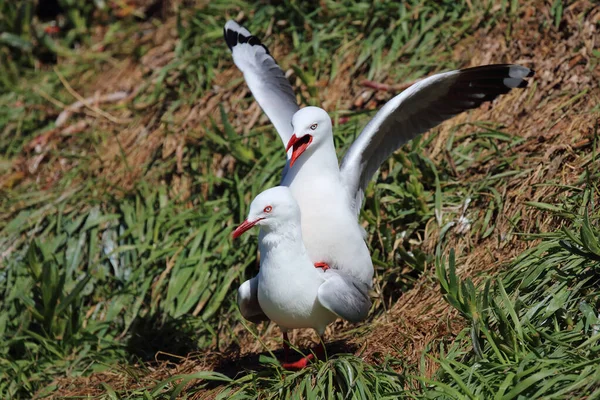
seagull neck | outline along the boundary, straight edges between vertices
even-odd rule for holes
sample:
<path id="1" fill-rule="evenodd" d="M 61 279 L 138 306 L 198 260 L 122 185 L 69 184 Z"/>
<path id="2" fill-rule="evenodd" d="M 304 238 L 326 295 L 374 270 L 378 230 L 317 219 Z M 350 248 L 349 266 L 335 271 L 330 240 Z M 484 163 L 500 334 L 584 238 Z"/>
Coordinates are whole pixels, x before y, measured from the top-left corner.
<path id="1" fill-rule="evenodd" d="M 300 220 L 295 223 L 290 222 L 283 224 L 278 224 L 274 226 L 264 226 L 261 228 L 263 232 L 263 236 L 261 241 L 266 243 L 273 247 L 274 245 L 278 246 L 281 244 L 292 246 L 298 246 L 303 247 L 303 242 L 300 224 Z"/>
<path id="2" fill-rule="evenodd" d="M 300 225 L 300 220 L 296 223 L 288 223 L 276 226 L 268 227 L 264 225 L 261 229 L 261 236 L 259 240 L 259 248 L 261 255 L 261 259 L 269 259 L 273 261 L 268 263 L 269 268 L 284 268 L 288 265 L 293 265 L 304 258 L 310 262 L 302 237 Z"/>

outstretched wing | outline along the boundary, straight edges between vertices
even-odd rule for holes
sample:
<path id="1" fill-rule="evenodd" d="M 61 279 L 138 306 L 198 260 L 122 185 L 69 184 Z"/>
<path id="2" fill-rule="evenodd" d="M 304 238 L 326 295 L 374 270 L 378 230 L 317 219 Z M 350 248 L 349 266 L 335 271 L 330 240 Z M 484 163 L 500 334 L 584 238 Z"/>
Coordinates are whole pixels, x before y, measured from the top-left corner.
<path id="1" fill-rule="evenodd" d="M 251 322 L 256 323 L 269 320 L 267 316 L 264 313 L 258 301 L 257 293 L 258 289 L 258 276 L 244 282 L 238 290 L 238 295 L 237 300 L 238 306 L 243 317 Z"/>
<path id="2" fill-rule="evenodd" d="M 366 186 L 383 161 L 404 144 L 418 135 L 425 132 L 446 120 L 466 110 L 476 108 L 484 102 L 493 100 L 500 95 L 507 93 L 514 88 L 525 88 L 528 82 L 523 78 L 533 76 L 534 71 L 523 66 L 508 64 L 499 64 L 476 67 L 437 74 L 427 78 L 413 85 L 386 103 L 364 129 L 345 155 L 340 167 L 343 181 L 348 191 L 350 198 L 354 200 L 354 209 L 358 213 L 361 207 Z"/>
<path id="3" fill-rule="evenodd" d="M 272 122 L 280 136 L 285 146 L 293 134 L 291 123 L 293 115 L 299 108 L 292 88 L 284 73 L 270 54 L 268 50 L 257 37 L 251 35 L 249 31 L 232 20 L 224 25 L 224 37 L 228 46 L 231 50 L 234 62 L 242 72 L 246 82 L 256 100 Z"/>
<path id="4" fill-rule="evenodd" d="M 324 274 L 327 280 L 318 288 L 318 301 L 326 308 L 342 318 L 351 322 L 360 322 L 366 318 L 371 307 L 371 301 L 368 294 L 369 286 L 338 270 L 328 269 Z"/>

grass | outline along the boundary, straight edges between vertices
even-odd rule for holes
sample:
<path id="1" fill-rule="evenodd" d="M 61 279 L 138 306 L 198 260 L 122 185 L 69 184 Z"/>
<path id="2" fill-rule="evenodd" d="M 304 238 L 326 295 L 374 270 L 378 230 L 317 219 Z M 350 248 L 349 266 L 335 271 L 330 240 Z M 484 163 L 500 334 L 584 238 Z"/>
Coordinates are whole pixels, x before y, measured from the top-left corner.
<path id="1" fill-rule="evenodd" d="M 284 69 L 290 70 L 302 104 L 323 104 L 336 119 L 335 140 L 341 155 L 378 107 L 392 95 L 361 88 L 360 79 L 400 83 L 464 65 L 479 54 L 467 49 L 478 32 L 511 43 L 527 23 L 538 23 L 547 36 L 562 42 L 561 21 L 578 33 L 585 17 L 598 10 L 594 5 L 554 2 L 548 9 L 551 23 L 527 20 L 529 6 L 506 2 L 368 2 L 282 2 L 257 6 L 247 2 L 172 3 L 172 9 L 158 12 L 144 4 L 111 3 L 109 8 L 83 1 L 58 2 L 65 8 L 58 35 L 43 31 L 49 25 L 34 15 L 33 2 L 0 2 L 0 86 L 0 216 L 0 398 L 95 396 L 102 398 L 164 398 L 209 396 L 243 398 L 489 398 L 529 398 L 595 395 L 598 378 L 596 370 L 597 300 L 595 273 L 598 251 L 595 131 L 583 137 L 591 143 L 577 148 L 581 136 L 571 137 L 572 154 L 557 146 L 563 142 L 550 134 L 542 145 L 519 133 L 542 127 L 584 132 L 599 96 L 597 84 L 566 85 L 558 92 L 542 76 L 529 91 L 494 106 L 491 112 L 462 116 L 408 145 L 386 162 L 369 188 L 362 218 L 366 223 L 376 271 L 376 295 L 369 323 L 352 330 L 336 326 L 329 336 L 342 342 L 341 351 L 299 373 L 283 372 L 267 350 L 276 347 L 271 326 L 244 327 L 235 305 L 235 287 L 257 272 L 256 238 L 249 236 L 233 245 L 230 230 L 245 217 L 247 204 L 259 192 L 278 183 L 283 162 L 280 142 L 249 96 L 221 38 L 224 20 L 243 14 L 245 26 L 262 38 Z M 440 320 L 461 317 L 455 336 L 433 338 L 413 357 L 404 357 L 405 348 L 382 340 L 381 327 L 394 326 L 397 332 L 413 329 L 394 314 L 409 293 L 426 285 L 432 310 L 414 308 L 415 319 L 441 309 Z M 58 115 L 78 98 L 125 90 L 132 95 L 122 102 L 96 103 L 72 115 L 64 126 L 55 126 Z M 571 70 L 594 76 L 599 56 L 592 52 L 586 65 L 574 64 Z M 491 275 L 488 254 L 499 255 L 503 273 Z M 493 62 L 513 61 L 526 56 L 511 48 L 508 60 L 494 57 Z M 513 261 L 504 249 L 512 246 L 525 251 Z M 308 340 L 300 336 L 301 350 Z"/>
<path id="2" fill-rule="evenodd" d="M 180 382 L 170 394 L 175 397 L 193 378 L 211 382 L 216 379 L 228 382 L 215 398 L 395 398 L 402 396 L 427 399 L 448 398 L 472 399 L 485 398 L 509 399 L 518 398 L 595 398 L 599 395 L 600 365 L 598 294 L 600 239 L 597 202 L 599 192 L 591 176 L 588 182 L 563 204 L 561 215 L 567 215 L 565 226 L 553 233 L 545 234 L 539 244 L 526 251 L 513 261 L 501 275 L 485 279 L 476 286 L 471 280 L 457 277 L 455 256 L 452 250 L 448 259 L 437 253 L 436 272 L 443 296 L 469 323 L 450 345 L 436 344 L 439 354 L 434 357 L 424 352 L 423 357 L 432 357 L 439 366 L 439 372 L 429 379 L 423 369 L 408 374 L 401 359 L 387 358 L 380 364 L 371 365 L 353 355 L 336 355 L 326 361 L 321 361 L 300 372 L 293 373 L 281 370 L 276 360 L 264 356 L 259 370 L 233 380 L 224 376 L 202 375 L 176 376 L 156 386 L 160 389 L 169 382 Z M 192 397 L 195 390 L 206 390 L 203 384 L 187 392 Z M 405 373 L 397 372 L 400 365 Z"/>
<path id="3" fill-rule="evenodd" d="M 597 189 L 592 182 L 571 199 L 565 209 L 570 221 L 559 231 L 544 235 L 541 243 L 519 256 L 500 277 L 488 280 L 477 291 L 469 280 L 459 282 L 454 275 L 454 258 L 449 259 L 449 276 L 445 276 L 443 262 L 438 265 L 438 273 L 448 301 L 460 310 L 470 322 L 469 336 L 464 330 L 463 340 L 456 342 L 448 352 L 451 356 L 445 359 L 440 358 L 441 382 L 450 381 L 450 388 L 438 384 L 435 392 L 450 396 L 459 391 L 470 398 L 567 398 L 588 396 L 594 399 L 598 394 L 598 366 L 600 362 L 597 343 L 598 338 L 598 259 L 588 246 L 596 247 L 598 239 L 597 216 Z"/>

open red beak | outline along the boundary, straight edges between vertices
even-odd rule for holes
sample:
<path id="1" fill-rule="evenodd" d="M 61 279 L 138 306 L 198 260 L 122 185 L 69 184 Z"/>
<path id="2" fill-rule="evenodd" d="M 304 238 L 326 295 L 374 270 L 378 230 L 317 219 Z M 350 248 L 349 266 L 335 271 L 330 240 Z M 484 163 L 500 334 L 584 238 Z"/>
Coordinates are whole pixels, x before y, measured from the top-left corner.
<path id="1" fill-rule="evenodd" d="M 288 143 L 286 147 L 286 152 L 291 148 L 293 148 L 290 163 L 291 168 L 295 162 L 311 143 L 313 138 L 312 135 L 307 134 L 299 138 L 294 134 L 293 134 Z"/>
<path id="2" fill-rule="evenodd" d="M 261 220 L 264 218 L 260 218 L 254 221 L 250 221 L 246 220 L 235 229 L 233 233 L 233 238 L 235 239 L 242 235 L 245 232 L 250 229 L 255 225 Z"/>

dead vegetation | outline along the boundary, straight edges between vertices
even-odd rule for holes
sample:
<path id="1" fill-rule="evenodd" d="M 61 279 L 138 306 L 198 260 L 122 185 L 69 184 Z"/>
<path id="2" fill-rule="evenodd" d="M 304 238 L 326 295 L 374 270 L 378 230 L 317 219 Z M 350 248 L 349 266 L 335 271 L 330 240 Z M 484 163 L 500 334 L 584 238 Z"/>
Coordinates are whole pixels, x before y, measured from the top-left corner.
<path id="1" fill-rule="evenodd" d="M 461 256 L 459 272 L 461 276 L 475 277 L 492 274 L 505 265 L 525 249 L 535 244 L 535 240 L 526 241 L 515 233 L 533 234 L 555 230 L 562 222 L 525 203 L 530 202 L 553 203 L 560 192 L 559 187 L 543 185 L 551 182 L 566 186 L 578 181 L 590 160 L 574 151 L 591 147 L 600 122 L 600 110 L 596 109 L 600 98 L 600 65 L 593 63 L 589 56 L 598 45 L 596 24 L 600 17 L 600 9 L 589 10 L 589 3 L 576 1 L 565 12 L 564 24 L 559 31 L 550 27 L 540 32 L 539 28 L 548 18 L 547 9 L 538 3 L 530 5 L 523 16 L 510 26 L 503 22 L 490 31 L 481 30 L 458 46 L 454 54 L 469 65 L 477 65 L 499 62 L 521 63 L 536 70 L 534 82 L 527 91 L 512 93 L 498 100 L 493 105 L 457 117 L 442 127 L 432 146 L 432 157 L 436 160 L 443 159 L 443 149 L 453 126 L 470 121 L 484 120 L 497 121 L 525 140 L 514 149 L 516 168 L 525 173 L 505 178 L 500 188 L 505 206 L 499 213 L 498 234 L 483 240 L 472 236 L 454 235 L 447 247 L 453 247 Z M 381 318 L 367 337 L 366 357 L 372 359 L 377 354 L 393 354 L 417 363 L 427 345 L 436 340 L 450 340 L 462 326 L 461 319 L 452 307 L 439 301 L 439 287 L 428 274 L 424 274 L 415 288 L 404 294 L 387 315 Z M 465 174 L 456 177 L 461 183 L 485 178 L 490 165 L 475 165 Z M 434 252 L 439 236 L 439 227 L 432 223 L 423 244 L 427 251 Z M 480 210 L 475 203 L 467 214 L 472 222 L 484 217 L 485 205 Z M 507 43 L 505 34 L 508 28 L 512 30 L 512 41 Z M 520 214 L 519 223 L 515 226 L 510 220 Z"/>
<path id="2" fill-rule="evenodd" d="M 502 199 L 502 209 L 494 210 L 497 222 L 494 234 L 482 239 L 481 234 L 458 233 L 456 227 L 446 233 L 447 248 L 455 248 L 460 260 L 459 274 L 477 279 L 496 272 L 536 241 L 525 241 L 521 235 L 551 231 L 561 224 L 561 220 L 543 213 L 527 202 L 554 203 L 562 192 L 558 185 L 571 185 L 579 181 L 594 158 L 590 158 L 600 122 L 600 65 L 598 55 L 600 8 L 589 1 L 576 1 L 565 8 L 559 26 L 553 24 L 547 1 L 533 1 L 515 18 L 504 18 L 490 29 L 483 21 L 476 21 L 477 32 L 454 46 L 453 61 L 463 67 L 494 63 L 518 63 L 536 69 L 536 74 L 527 90 L 512 93 L 485 107 L 457 117 L 435 130 L 433 140 L 427 149 L 428 155 L 436 164 L 447 164 L 453 169 L 446 144 L 451 140 L 469 143 L 470 134 L 478 129 L 472 121 L 493 121 L 521 140 L 515 147 L 499 146 L 496 152 L 510 151 L 511 169 L 519 172 L 499 179 L 495 187 Z M 189 198 L 193 181 L 186 175 L 182 159 L 185 146 L 202 146 L 204 128 L 219 120 L 219 104 L 224 106 L 236 131 L 244 135 L 257 126 L 267 126 L 268 122 L 255 103 L 245 110 L 238 105 L 249 93 L 238 70 L 225 59 L 212 80 L 212 88 L 192 105 L 170 108 L 175 99 L 139 95 L 151 93 L 155 85 L 179 85 L 177 70 L 164 73 L 164 67 L 175 58 L 176 37 L 175 18 L 171 17 L 159 28 L 139 37 L 137 44 L 152 47 L 140 60 L 128 57 L 117 60 L 70 83 L 83 101 L 71 108 L 54 99 L 55 106 L 64 106 L 63 111 L 53 113 L 61 122 L 60 126 L 33 139 L 0 182 L 4 188 L 31 180 L 51 186 L 81 160 L 56 157 L 53 150 L 59 147 L 86 148 L 77 137 L 78 133 L 92 126 L 111 133 L 98 142 L 89 158 L 92 174 L 101 180 L 110 175 L 114 187 L 131 188 L 142 175 L 148 173 L 148 160 L 175 163 L 175 168 L 169 176 L 170 190 L 180 194 L 183 200 Z M 341 343 L 340 350 L 355 352 L 369 362 L 378 363 L 385 354 L 404 359 L 407 364 L 417 364 L 425 350 L 432 351 L 431 343 L 450 342 L 465 325 L 458 312 L 440 299 L 438 285 L 430 269 L 423 272 L 411 289 L 402 295 L 389 311 L 374 318 L 358 333 L 342 322 L 333 325 L 327 330 L 326 341 Z M 192 354 L 177 361 L 162 361 L 159 353 L 156 362 L 143 365 L 118 367 L 114 370 L 76 378 L 61 378 L 54 382 L 59 388 L 52 397 L 97 396 L 105 392 L 104 383 L 117 390 L 148 387 L 165 378 L 178 374 L 217 369 L 233 376 L 256 361 L 265 348 L 242 325 L 234 328 L 237 343 L 227 340 L 202 354 Z M 339 66 L 334 80 L 315 82 L 323 106 L 329 110 L 370 110 L 378 108 L 393 96 L 394 82 L 380 75 L 385 90 L 377 90 L 381 86 L 361 85 L 367 77 L 353 75 L 354 55 L 348 50 L 348 56 Z M 465 186 L 488 178 L 504 159 L 496 159 L 490 150 L 488 155 L 451 177 L 452 184 Z M 294 51 L 273 26 L 271 41 L 276 45 L 270 50 L 286 67 L 294 64 Z M 426 253 L 434 253 L 440 237 L 440 226 L 431 218 L 421 239 L 420 248 Z M 465 216 L 472 222 L 484 219 L 488 204 L 482 200 L 467 205 Z M 278 349 L 280 345 L 277 327 L 260 330 L 262 339 L 269 349 Z M 315 338 L 308 332 L 297 332 L 291 339 L 305 349 Z M 233 161 L 215 154 L 212 168 L 231 171 Z M 102 111 L 105 101 L 118 93 L 126 93 L 109 112 Z M 221 389 L 217 388 L 195 394 L 193 398 L 211 398 Z M 307 97 L 310 89 L 298 76 L 294 83 Z M 429 376 L 436 372 L 436 364 L 427 358 Z M 448 217 L 461 214 L 449 210 Z"/>

